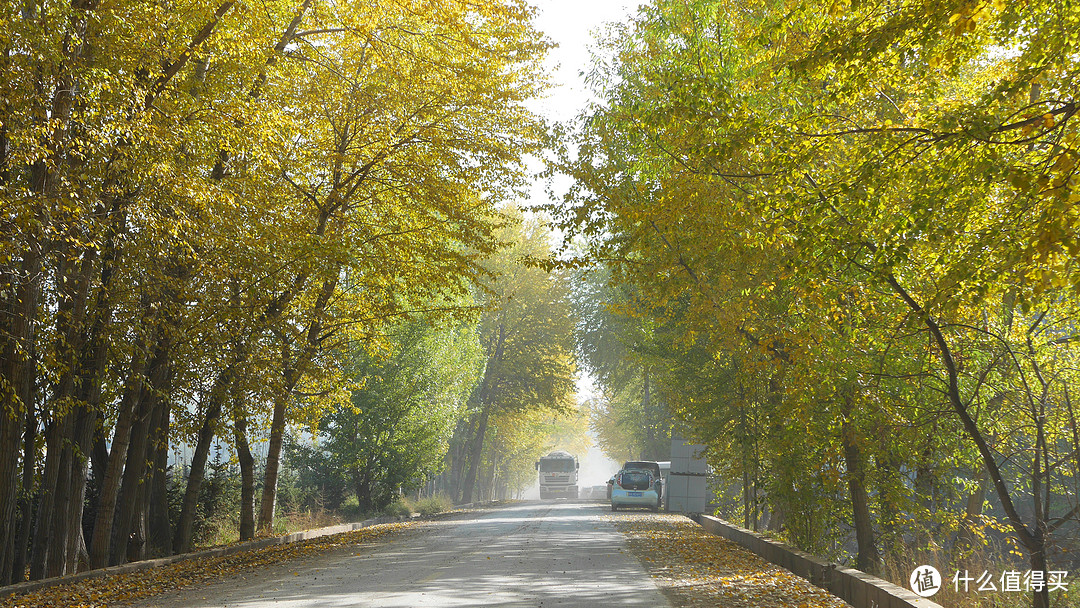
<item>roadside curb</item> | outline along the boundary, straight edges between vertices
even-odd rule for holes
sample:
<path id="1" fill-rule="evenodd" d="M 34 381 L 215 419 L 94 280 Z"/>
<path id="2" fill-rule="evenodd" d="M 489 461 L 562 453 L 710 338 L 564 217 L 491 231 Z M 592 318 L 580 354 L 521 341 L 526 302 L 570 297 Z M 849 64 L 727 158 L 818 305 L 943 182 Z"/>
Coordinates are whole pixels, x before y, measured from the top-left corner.
<path id="1" fill-rule="evenodd" d="M 119 574 L 138 572 L 189 560 L 231 556 L 278 545 L 289 544 L 315 538 L 350 532 L 380 524 L 421 519 L 420 513 L 414 513 L 407 517 L 382 516 L 357 522 L 301 531 L 281 536 L 269 537 L 167 557 L 145 560 L 81 572 L 74 574 L 18 583 L 0 587 L 0 598 L 24 594 L 53 586 L 71 584 L 86 580 Z M 454 510 L 491 506 L 499 501 L 454 505 Z"/>

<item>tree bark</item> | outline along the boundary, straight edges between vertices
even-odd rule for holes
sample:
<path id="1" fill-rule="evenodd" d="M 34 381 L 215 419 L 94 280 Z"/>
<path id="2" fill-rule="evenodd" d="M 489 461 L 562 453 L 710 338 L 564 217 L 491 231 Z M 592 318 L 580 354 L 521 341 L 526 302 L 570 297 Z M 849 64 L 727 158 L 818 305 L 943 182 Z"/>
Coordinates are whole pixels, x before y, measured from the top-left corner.
<path id="1" fill-rule="evenodd" d="M 274 407 L 268 449 L 258 521 L 258 530 L 272 530 L 276 507 L 277 484 L 280 470 L 280 457 L 284 440 L 285 418 L 290 395 L 288 391 L 283 390 L 274 396 Z"/>
<path id="2" fill-rule="evenodd" d="M 146 475 L 146 467 L 151 421 L 153 410 L 152 399 L 147 388 L 144 384 L 138 390 L 139 395 L 129 441 L 127 455 L 122 477 L 117 509 L 110 544 L 110 566 L 126 562 L 129 541 L 134 530 L 139 488 L 144 482 Z"/>
<path id="3" fill-rule="evenodd" d="M 37 279 L 40 269 L 40 252 L 35 247 L 25 255 L 19 275 L 8 274 L 17 296 L 3 316 L 6 321 L 2 328 L 5 335 L 0 363 L 0 386 L 11 387 L 0 393 L 0 584 L 13 579 L 12 564 L 18 559 L 13 551 L 17 551 L 15 542 L 14 511 L 19 489 L 19 431 L 25 418 L 34 408 L 33 389 L 36 365 L 33 359 L 33 319 L 36 315 L 40 290 Z M 13 574 L 21 580 L 21 570 Z"/>
<path id="4" fill-rule="evenodd" d="M 70 481 L 72 474 L 74 455 L 67 442 L 71 441 L 72 429 L 63 437 L 64 442 L 59 449 L 60 453 L 54 500 L 49 511 L 45 515 L 47 523 L 49 549 L 45 555 L 44 576 L 49 578 L 66 575 L 65 569 L 68 559 L 70 523 L 67 518 L 71 493 Z M 66 428 L 73 429 L 74 420 Z"/>
<path id="5" fill-rule="evenodd" d="M 468 471 L 462 486 L 462 492 L 461 499 L 462 503 L 472 502 L 474 489 L 483 449 L 489 416 L 491 395 L 498 381 L 499 369 L 504 353 L 506 334 L 505 324 L 500 324 L 496 331 L 495 342 L 489 356 L 477 398 L 481 411 L 477 424 L 476 433 L 471 437 L 468 450 Z"/>
<path id="6" fill-rule="evenodd" d="M 946 394 L 953 409 L 960 419 L 966 434 L 975 444 L 999 499 L 1007 520 L 1021 542 L 1033 555 L 1038 545 L 1032 532 L 1028 529 L 1016 508 L 1003 475 L 991 448 L 970 414 L 960 394 L 960 382 L 959 373 L 948 342 L 936 320 L 902 287 L 894 276 L 886 275 L 885 280 L 895 292 L 924 323 L 938 348 L 946 373 Z"/>
<path id="7" fill-rule="evenodd" d="M 146 482 L 145 473 L 147 467 L 144 455 L 144 463 L 142 467 L 144 474 L 144 478 L 135 489 L 135 502 L 133 511 L 131 531 L 125 547 L 125 557 L 128 562 L 140 561 L 147 558 L 149 498 L 151 484 Z"/>
<path id="8" fill-rule="evenodd" d="M 166 400 L 160 406 L 160 418 L 158 428 L 158 438 L 155 442 L 154 451 L 153 472 L 149 511 L 150 523 L 149 533 L 151 545 L 157 555 L 168 556 L 173 554 L 172 539 L 172 531 L 169 516 L 168 493 L 167 487 L 168 479 L 168 466 L 171 406 L 171 401 Z"/>
<path id="9" fill-rule="evenodd" d="M 54 420 L 46 427 L 46 454 L 41 483 L 40 498 L 38 504 L 34 527 L 37 532 L 33 537 L 30 565 L 30 580 L 38 580 L 46 576 L 46 561 L 50 547 L 50 535 L 43 532 L 52 529 L 52 515 L 56 499 L 57 482 L 60 477 L 62 448 L 64 439 L 70 434 L 63 428 L 71 419 L 65 416 L 58 420 Z"/>
<path id="10" fill-rule="evenodd" d="M 476 434 L 471 439 L 469 450 L 469 468 L 462 487 L 462 495 L 461 499 L 463 503 L 473 502 L 473 495 L 483 450 L 490 411 L 490 407 L 485 404 L 478 418 Z"/>
<path id="11" fill-rule="evenodd" d="M 95 403 L 95 407 L 85 406 L 80 407 L 75 423 L 74 444 L 71 449 L 70 477 L 68 483 L 70 493 L 67 503 L 67 510 L 64 514 L 66 528 L 64 537 L 67 544 L 66 558 L 63 568 L 65 574 L 76 573 L 81 565 L 85 569 L 90 564 L 83 529 L 83 516 L 90 461 L 89 456 L 95 430 L 101 423 Z"/>
<path id="12" fill-rule="evenodd" d="M 19 580 L 22 576 L 21 571 L 14 567 L 20 560 L 18 553 L 23 550 L 18 544 L 19 537 L 15 524 L 15 509 L 19 488 L 18 464 L 19 442 L 19 419 L 23 414 L 21 404 L 17 399 L 8 399 L 5 394 L 4 403 L 0 404 L 0 585 Z"/>
<path id="13" fill-rule="evenodd" d="M 447 483 L 452 502 L 456 504 L 462 503 L 461 496 L 466 447 L 473 432 L 474 422 L 471 417 L 467 420 L 460 420 L 455 427 L 455 431 L 451 441 L 449 478 Z"/>
<path id="14" fill-rule="evenodd" d="M 276 496 L 281 454 L 283 445 L 287 408 L 293 392 L 302 376 L 302 371 L 316 354 L 323 340 L 322 331 L 324 315 L 331 298 L 336 290 L 340 274 L 340 266 L 334 269 L 330 279 L 324 281 L 316 300 L 312 305 L 309 324 L 305 334 L 304 347 L 294 361 L 291 355 L 289 342 L 282 338 L 282 369 L 283 385 L 281 391 L 274 398 L 274 409 L 267 455 L 258 526 L 258 530 L 268 530 L 272 528 L 276 505 Z"/>

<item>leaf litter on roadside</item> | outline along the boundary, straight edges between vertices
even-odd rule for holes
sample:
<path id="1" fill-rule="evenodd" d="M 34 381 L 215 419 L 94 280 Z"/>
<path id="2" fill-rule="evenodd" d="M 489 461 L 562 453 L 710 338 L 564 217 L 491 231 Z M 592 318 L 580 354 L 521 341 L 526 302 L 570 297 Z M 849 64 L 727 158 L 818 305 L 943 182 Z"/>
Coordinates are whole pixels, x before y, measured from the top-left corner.
<path id="1" fill-rule="evenodd" d="M 642 561 L 660 588 L 675 606 L 682 608 L 705 606 L 724 608 L 845 608 L 848 604 L 796 575 L 766 561 L 755 554 L 726 539 L 708 533 L 692 521 L 682 516 L 666 514 L 627 514 L 609 515 L 618 530 L 626 536 L 630 551 Z"/>
<path id="2" fill-rule="evenodd" d="M 418 522 L 400 522 L 376 525 L 349 532 L 326 536 L 239 553 L 234 555 L 186 560 L 137 572 L 107 575 L 70 584 L 57 585 L 29 593 L 0 598 L 0 608 L 99 608 L 124 603 L 250 571 L 273 564 L 339 548 L 363 543 L 416 526 Z"/>

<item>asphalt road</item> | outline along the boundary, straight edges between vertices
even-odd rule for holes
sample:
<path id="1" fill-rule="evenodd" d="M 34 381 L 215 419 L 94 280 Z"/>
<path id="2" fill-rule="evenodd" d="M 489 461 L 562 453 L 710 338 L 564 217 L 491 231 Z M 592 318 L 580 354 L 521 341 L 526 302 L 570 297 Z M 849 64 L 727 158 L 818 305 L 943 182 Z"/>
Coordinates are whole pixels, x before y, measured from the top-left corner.
<path id="1" fill-rule="evenodd" d="M 443 607 L 576 607 L 599 608 L 611 606 L 662 607 L 670 606 L 637 559 L 626 550 L 624 537 L 604 518 L 602 503 L 552 502 L 516 504 L 502 508 L 458 515 L 447 519 L 421 524 L 418 528 L 380 540 L 286 562 L 247 575 L 162 595 L 134 604 L 139 607 L 188 608 L 271 606 L 293 608 L 373 606 L 382 608 Z"/>

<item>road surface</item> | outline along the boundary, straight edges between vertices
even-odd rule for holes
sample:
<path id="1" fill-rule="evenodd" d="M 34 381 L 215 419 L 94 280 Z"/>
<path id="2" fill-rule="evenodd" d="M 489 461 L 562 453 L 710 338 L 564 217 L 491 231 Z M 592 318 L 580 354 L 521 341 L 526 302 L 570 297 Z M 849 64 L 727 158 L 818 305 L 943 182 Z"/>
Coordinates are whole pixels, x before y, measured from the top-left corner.
<path id="1" fill-rule="evenodd" d="M 555 502 L 517 504 L 497 509 L 461 514 L 444 520 L 424 523 L 414 530 L 369 542 L 279 564 L 246 575 L 162 595 L 132 605 L 137 607 L 184 608 L 239 607 L 320 608 L 366 606 L 385 608 L 442 607 L 563 607 L 600 608 L 609 606 L 662 607 L 670 606 L 636 558 L 626 550 L 624 537 L 604 517 L 602 503 Z"/>

